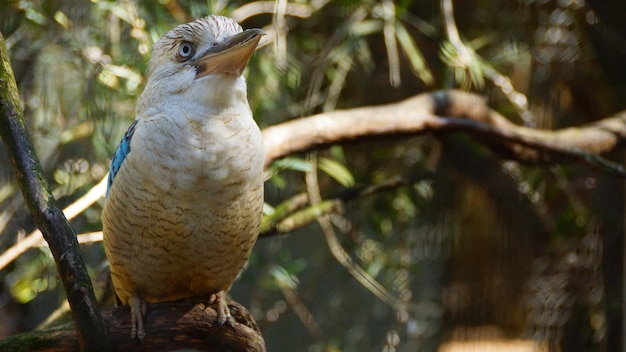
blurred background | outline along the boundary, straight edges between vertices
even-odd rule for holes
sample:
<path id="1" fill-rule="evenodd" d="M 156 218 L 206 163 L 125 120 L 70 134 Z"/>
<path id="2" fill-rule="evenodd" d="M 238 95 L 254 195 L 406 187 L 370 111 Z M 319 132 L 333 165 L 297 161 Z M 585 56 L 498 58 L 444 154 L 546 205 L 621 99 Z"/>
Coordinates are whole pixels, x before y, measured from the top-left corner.
<path id="1" fill-rule="evenodd" d="M 529 166 L 502 159 L 460 133 L 337 146 L 308 155 L 294 155 L 270 165 L 266 189 L 267 215 L 283 202 L 317 193 L 324 199 L 340 196 L 354 187 L 387 186 L 384 190 L 344 202 L 341 209 L 320 220 L 279 235 L 266 232 L 258 241 L 247 269 L 231 290 L 231 297 L 246 306 L 258 321 L 269 351 L 486 351 L 622 351 L 624 251 L 624 181 L 577 164 Z M 588 123 L 626 109 L 626 2 L 619 0 L 424 0 L 375 0 L 184 1 L 24 0 L 0 2 L 0 29 L 8 47 L 30 131 L 56 199 L 65 207 L 88 193 L 104 177 L 117 144 L 134 117 L 134 103 L 145 83 L 143 76 L 152 43 L 173 26 L 213 13 L 233 17 L 245 28 L 260 27 L 267 31 L 266 44 L 252 59 L 247 70 L 250 103 L 260 127 L 331 110 L 395 102 L 413 95 L 438 89 L 459 88 L 487 96 L 491 106 L 518 124 L 551 129 Z M 0 338 L 67 321 L 65 299 L 50 252 L 43 243 L 35 241 L 19 250 L 14 246 L 36 229 L 15 181 L 4 145 L 0 147 L 0 286 Z M 83 235 L 82 252 L 104 306 L 112 306 L 102 243 Z M 98 234 L 103 198 L 71 219 L 77 234 Z M 622 152 L 606 157 L 623 164 Z"/>

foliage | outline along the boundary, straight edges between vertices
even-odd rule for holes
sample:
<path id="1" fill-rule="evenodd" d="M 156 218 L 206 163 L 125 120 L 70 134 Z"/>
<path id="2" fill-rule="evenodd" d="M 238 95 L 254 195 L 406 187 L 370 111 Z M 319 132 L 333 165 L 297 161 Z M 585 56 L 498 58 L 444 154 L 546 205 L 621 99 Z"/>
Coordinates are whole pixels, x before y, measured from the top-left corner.
<path id="1" fill-rule="evenodd" d="M 496 325 L 508 336 L 528 336 L 552 343 L 578 341 L 597 351 L 612 344 L 607 326 L 619 313 L 620 292 L 619 283 L 603 282 L 602 265 L 620 266 L 623 207 L 622 183 L 596 173 L 569 166 L 531 168 L 498 159 L 458 135 L 442 138 L 424 137 L 331 148 L 310 156 L 295 155 L 270 165 L 266 192 L 268 217 L 285 200 L 302 193 L 313 199 L 316 189 L 324 200 L 349 189 L 401 179 L 403 185 L 349 202 L 328 217 L 333 233 L 322 222 L 294 230 L 290 235 L 260 238 L 247 269 L 231 291 L 234 298 L 249 308 L 261 326 L 270 351 L 301 345 L 301 350 L 433 350 L 458 327 Z M 270 42 L 254 56 L 247 71 L 250 104 L 261 127 L 323 111 L 392 102 L 427 89 L 458 87 L 481 91 L 516 122 L 547 128 L 587 122 L 623 108 L 624 86 L 605 72 L 625 73 L 611 61 L 594 57 L 609 40 L 600 37 L 594 2 L 570 1 L 456 1 L 443 1 L 303 0 L 294 2 L 190 1 L 29 1 L 0 3 L 0 29 L 7 40 L 31 134 L 56 198 L 65 206 L 85 194 L 104 177 L 116 145 L 134 117 L 134 102 L 144 86 L 143 75 L 152 42 L 175 25 L 211 13 L 233 16 L 245 27 L 265 27 Z M 14 318 L 3 327 L 6 334 L 11 323 L 29 331 L 45 320 L 64 300 L 53 278 L 53 262 L 45 247 L 28 251 L 0 272 L 0 309 Z M 34 228 L 8 168 L 0 169 L 0 252 Z M 79 234 L 100 230 L 101 201 L 71 221 Z M 95 280 L 107 269 L 100 242 L 83 245 L 84 257 Z M 559 293 L 563 298 L 551 310 L 542 305 L 542 298 Z M 607 32 L 619 35 L 606 17 Z M 0 162 L 7 166 L 7 153 L 0 153 Z"/>

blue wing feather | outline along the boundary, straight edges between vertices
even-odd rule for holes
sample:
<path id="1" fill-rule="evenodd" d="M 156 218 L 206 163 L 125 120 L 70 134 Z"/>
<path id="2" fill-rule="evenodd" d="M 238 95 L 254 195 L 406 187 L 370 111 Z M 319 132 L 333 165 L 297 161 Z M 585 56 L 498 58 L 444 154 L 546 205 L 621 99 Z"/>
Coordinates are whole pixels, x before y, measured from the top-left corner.
<path id="1" fill-rule="evenodd" d="M 116 150 L 111 163 L 108 179 L 107 189 L 106 196 L 108 196 L 110 190 L 113 183 L 115 177 L 119 171 L 122 165 L 125 158 L 130 152 L 130 145 L 138 120 L 135 120 L 129 127 L 122 139 Z"/>

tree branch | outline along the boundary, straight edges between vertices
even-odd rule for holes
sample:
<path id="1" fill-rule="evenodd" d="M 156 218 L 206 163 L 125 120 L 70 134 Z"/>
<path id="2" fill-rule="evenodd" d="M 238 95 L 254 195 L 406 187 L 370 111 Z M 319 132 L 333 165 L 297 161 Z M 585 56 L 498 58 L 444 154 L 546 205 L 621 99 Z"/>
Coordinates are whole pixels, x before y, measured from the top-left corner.
<path id="1" fill-rule="evenodd" d="M 490 108 L 481 96 L 461 91 L 451 90 L 418 95 L 399 102 L 385 105 L 334 111 L 293 120 L 264 129 L 263 133 L 266 146 L 266 166 L 284 156 L 326 147 L 330 145 L 392 137 L 416 135 L 430 132 L 461 131 L 477 137 L 477 141 L 501 155 L 511 159 L 530 164 L 565 162 L 577 160 L 599 167 L 606 172 L 625 177 L 626 173 L 621 166 L 610 162 L 598 156 L 614 150 L 623 143 L 626 136 L 626 112 L 586 125 L 555 130 L 541 130 L 516 125 Z"/>
<path id="2" fill-rule="evenodd" d="M 130 338 L 130 312 L 127 306 L 119 307 L 103 312 L 104 317 L 110 328 L 110 346 L 112 351 L 159 351 L 192 350 L 222 352 L 234 351 L 265 352 L 264 342 L 256 324 L 244 307 L 233 301 L 228 301 L 229 308 L 237 323 L 231 326 L 217 324 L 217 313 L 212 307 L 208 307 L 203 303 L 209 300 L 196 298 L 170 302 L 150 304 L 146 318 L 147 337 L 142 340 Z M 49 352 L 58 351 L 69 352 L 80 351 L 76 333 L 72 328 L 61 328 L 39 331 L 13 336 L 0 342 L 0 351 L 44 351 Z"/>
<path id="3" fill-rule="evenodd" d="M 52 253 L 71 308 L 72 316 L 82 351 L 108 351 L 107 328 L 100 313 L 89 276 L 79 251 L 76 235 L 56 203 L 50 191 L 24 122 L 23 113 L 19 100 L 17 87 L 3 37 L 0 33 L 0 134 L 9 152 L 15 174 L 22 193 L 37 224 L 49 245 Z"/>

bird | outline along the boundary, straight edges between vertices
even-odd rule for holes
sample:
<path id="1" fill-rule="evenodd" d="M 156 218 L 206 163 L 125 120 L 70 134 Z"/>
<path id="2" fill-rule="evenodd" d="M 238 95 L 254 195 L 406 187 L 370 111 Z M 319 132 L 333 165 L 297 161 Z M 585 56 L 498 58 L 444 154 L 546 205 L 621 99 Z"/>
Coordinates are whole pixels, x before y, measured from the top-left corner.
<path id="1" fill-rule="evenodd" d="M 226 294 L 246 264 L 259 233 L 263 210 L 263 181 L 264 147 L 261 132 L 252 115 L 247 98 L 247 87 L 243 72 L 265 32 L 257 28 L 243 30 L 235 20 L 226 17 L 210 15 L 188 23 L 179 25 L 162 36 L 153 46 L 146 73 L 146 86 L 136 102 L 135 112 L 136 118 L 124 135 L 112 158 L 102 216 L 104 250 L 109 263 L 114 291 L 119 303 L 130 306 L 131 322 L 131 338 L 146 338 L 144 321 L 149 304 L 193 297 L 207 297 L 209 304 L 216 305 L 218 324 L 234 323 L 226 302 Z"/>

